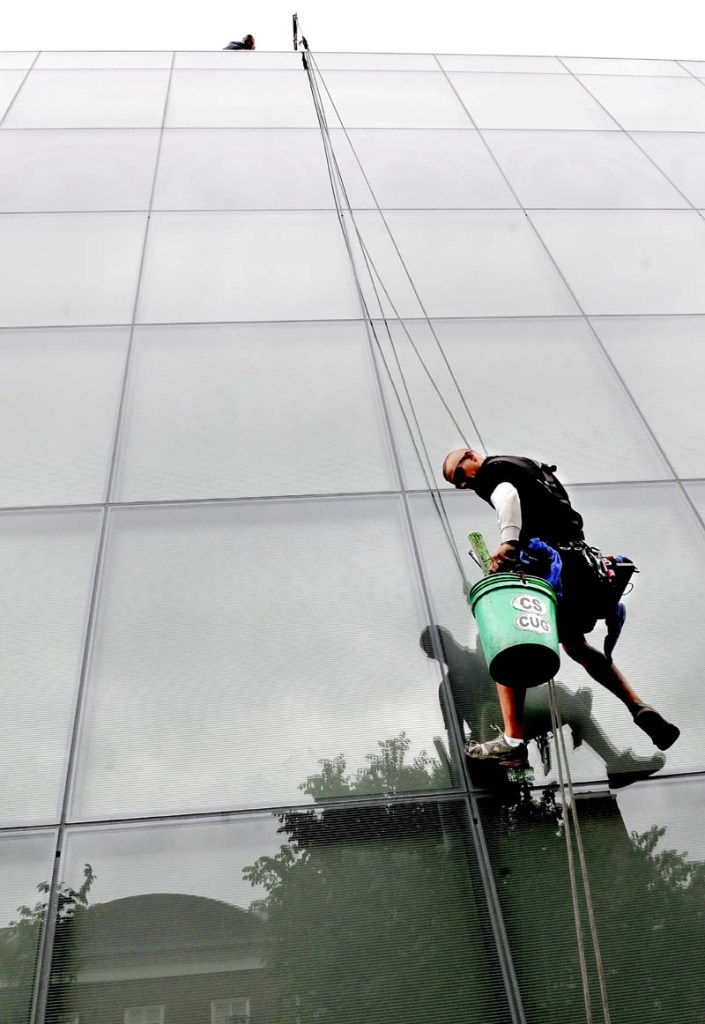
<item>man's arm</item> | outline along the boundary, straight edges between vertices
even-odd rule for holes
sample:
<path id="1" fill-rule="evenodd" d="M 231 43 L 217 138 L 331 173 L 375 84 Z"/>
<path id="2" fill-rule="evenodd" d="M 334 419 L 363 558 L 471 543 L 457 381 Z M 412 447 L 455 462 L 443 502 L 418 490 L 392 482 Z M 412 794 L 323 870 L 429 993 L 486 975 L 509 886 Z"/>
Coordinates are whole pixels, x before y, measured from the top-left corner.
<path id="1" fill-rule="evenodd" d="M 497 486 L 492 492 L 490 500 L 497 513 L 497 518 L 500 534 L 500 547 L 491 557 L 491 566 L 490 571 L 494 573 L 504 568 L 510 569 L 515 563 L 517 554 L 522 523 L 521 503 L 517 489 L 510 482 L 504 481 Z"/>

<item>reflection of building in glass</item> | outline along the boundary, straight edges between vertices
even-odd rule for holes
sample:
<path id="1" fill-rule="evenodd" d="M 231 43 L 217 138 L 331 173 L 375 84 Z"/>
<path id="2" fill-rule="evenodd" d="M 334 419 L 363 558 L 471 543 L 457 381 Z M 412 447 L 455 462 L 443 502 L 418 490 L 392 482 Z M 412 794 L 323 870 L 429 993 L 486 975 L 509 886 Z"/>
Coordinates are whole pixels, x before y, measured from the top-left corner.
<path id="1" fill-rule="evenodd" d="M 128 1024 L 162 1024 L 166 1022 L 210 1021 L 219 1024 L 266 1016 L 269 998 L 263 982 L 262 923 L 253 913 L 212 900 L 177 894 L 158 894 L 128 898 L 91 907 L 78 923 L 57 934 L 55 965 L 60 964 L 71 979 L 54 987 L 52 1001 L 57 1015 L 74 1015 L 87 1024 L 119 1019 L 123 1013 Z"/>
<path id="2" fill-rule="evenodd" d="M 702 642 L 705 488 L 702 407 L 705 241 L 705 62 L 406 54 L 317 54 L 331 140 L 354 212 L 345 214 L 368 323 L 335 207 L 318 119 L 299 53 L 247 53 L 0 53 L 0 556 L 1 594 L 0 1024 L 214 1024 L 373 1020 L 561 1024 L 584 1016 L 562 827 L 555 806 L 555 755 L 544 693 L 531 693 L 533 791 L 465 767 L 461 732 L 486 735 L 499 716 L 453 556 L 432 498 L 443 455 L 464 439 L 488 452 L 520 452 L 556 463 L 595 544 L 640 565 L 618 660 L 638 689 L 683 730 L 664 757 L 573 664 L 562 665 L 557 686 L 582 817 L 613 1021 L 698 1020 L 702 841 Z M 463 560 L 470 528 L 495 536 L 492 511 L 444 489 L 449 528 Z M 411 437 L 425 442 L 436 478 L 423 474 Z M 367 276 L 362 243 L 385 286 Z M 459 424 L 453 427 L 429 373 Z"/>

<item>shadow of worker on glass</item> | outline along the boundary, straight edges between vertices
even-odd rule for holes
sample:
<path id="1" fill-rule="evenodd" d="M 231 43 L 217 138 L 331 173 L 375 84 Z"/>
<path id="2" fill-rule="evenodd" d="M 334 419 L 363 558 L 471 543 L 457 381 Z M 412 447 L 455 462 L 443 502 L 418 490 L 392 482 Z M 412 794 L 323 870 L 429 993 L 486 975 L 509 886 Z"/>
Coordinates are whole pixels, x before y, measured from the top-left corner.
<path id="1" fill-rule="evenodd" d="M 459 721 L 465 737 L 469 729 L 471 737 L 488 734 L 502 716 L 495 686 L 489 675 L 482 651 L 461 645 L 447 628 L 436 626 L 441 655 L 446 668 L 453 702 L 453 708 L 447 708 L 444 692 L 441 687 L 441 706 L 447 729 L 451 730 L 448 714 L 454 714 Z M 620 750 L 610 739 L 592 713 L 592 691 L 586 687 L 574 692 L 557 681 L 554 687 L 561 720 L 570 730 L 574 748 L 585 742 L 603 762 L 611 788 L 620 788 L 660 770 L 665 765 L 666 757 L 659 752 L 647 757 L 637 755 L 631 748 Z M 552 729 L 548 690 L 545 685 L 527 690 L 525 706 L 525 742 L 535 739 L 547 774 L 551 767 L 549 739 Z M 471 760 L 470 767 L 477 784 L 492 783 L 492 770 L 500 763 L 495 759 Z M 429 658 L 437 657 L 431 639 L 431 630 L 428 626 L 421 634 L 420 645 Z"/>
<path id="2" fill-rule="evenodd" d="M 484 456 L 471 449 L 456 449 L 447 455 L 443 464 L 443 477 L 457 488 L 473 491 L 496 510 L 501 545 L 489 559 L 489 573 L 520 573 L 548 578 L 557 599 L 557 636 L 567 655 L 582 666 L 590 676 L 621 701 L 629 711 L 635 723 L 660 750 L 667 750 L 677 739 L 681 731 L 641 699 L 612 660 L 612 653 L 624 620 L 624 607 L 620 601 L 628 577 L 622 572 L 629 563 L 629 575 L 636 568 L 622 556 L 607 558 L 585 541 L 582 516 L 572 507 L 568 494 L 555 475 L 555 467 L 517 456 Z M 496 682 L 504 729 L 495 739 L 469 740 L 465 748 L 469 759 L 494 760 L 507 767 L 523 767 L 528 763 L 525 716 L 526 687 L 518 677 Z M 608 630 L 603 652 L 591 646 L 585 638 L 596 626 L 598 619 L 605 619 Z M 533 569 L 536 557 L 548 558 L 548 574 Z"/>

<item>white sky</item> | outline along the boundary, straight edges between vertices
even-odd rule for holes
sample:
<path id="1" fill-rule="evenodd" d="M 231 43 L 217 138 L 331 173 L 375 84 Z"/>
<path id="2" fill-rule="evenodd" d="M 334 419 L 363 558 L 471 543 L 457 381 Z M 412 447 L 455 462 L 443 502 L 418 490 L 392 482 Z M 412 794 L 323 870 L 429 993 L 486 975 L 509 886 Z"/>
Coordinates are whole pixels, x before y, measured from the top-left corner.
<path id="1" fill-rule="evenodd" d="M 705 7 L 694 0 L 592 0 L 587 4 L 569 0 L 503 0 L 467 5 L 461 0 L 358 0 L 344 4 L 338 0 L 253 0 L 237 3 L 215 0 L 186 3 L 182 0 L 121 0 L 121 4 L 107 5 L 91 0 L 18 0 L 7 4 L 0 26 L 1 50 L 44 49 L 220 49 L 231 39 L 252 31 L 259 50 L 286 50 L 291 48 L 291 13 L 297 6 L 302 26 L 312 50 L 547 54 L 698 59 L 705 59 Z"/>

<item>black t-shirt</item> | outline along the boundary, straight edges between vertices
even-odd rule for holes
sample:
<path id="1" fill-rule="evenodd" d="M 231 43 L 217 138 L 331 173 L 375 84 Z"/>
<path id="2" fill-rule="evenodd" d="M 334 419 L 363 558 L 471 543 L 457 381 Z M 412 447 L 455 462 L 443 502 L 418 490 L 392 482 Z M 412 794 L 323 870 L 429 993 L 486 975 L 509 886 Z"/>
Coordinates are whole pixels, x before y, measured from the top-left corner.
<path id="1" fill-rule="evenodd" d="M 472 487 L 479 496 L 491 505 L 491 495 L 499 484 L 507 481 L 517 489 L 521 505 L 522 523 L 519 541 L 522 545 L 527 544 L 535 536 L 552 546 L 584 539 L 582 517 L 571 506 L 569 497 L 560 483 L 550 471 L 546 473 L 540 464 L 528 458 L 513 456 L 487 456 L 472 481 Z"/>

